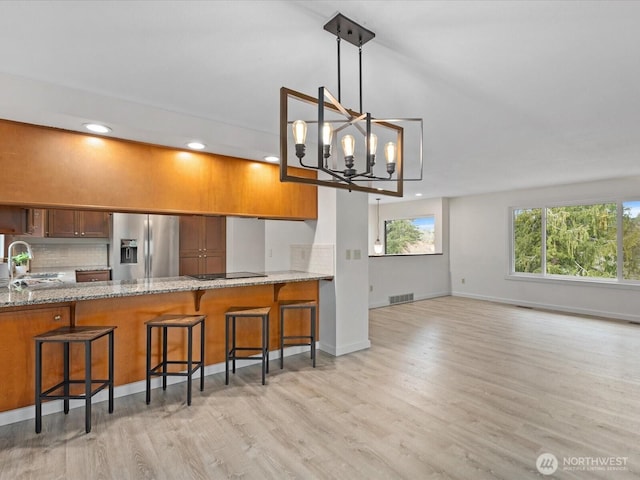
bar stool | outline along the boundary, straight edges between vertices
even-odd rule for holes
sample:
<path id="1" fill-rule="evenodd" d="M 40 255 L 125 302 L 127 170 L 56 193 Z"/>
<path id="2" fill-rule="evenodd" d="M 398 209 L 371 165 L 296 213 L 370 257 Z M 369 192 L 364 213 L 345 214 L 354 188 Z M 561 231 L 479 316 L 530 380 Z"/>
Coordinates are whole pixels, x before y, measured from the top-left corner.
<path id="1" fill-rule="evenodd" d="M 150 404 L 151 394 L 151 376 L 162 376 L 162 389 L 166 390 L 168 376 L 187 376 L 187 405 L 191 406 L 192 392 L 192 375 L 200 368 L 200 391 L 204 391 L 204 366 L 205 344 L 205 315 L 164 314 L 145 322 L 147 334 L 146 369 L 146 405 Z M 168 360 L 168 328 L 186 328 L 188 336 L 187 341 L 187 360 Z M 151 364 L 152 328 L 161 328 L 162 334 L 162 360 L 152 368 Z M 193 329 L 196 325 L 200 325 L 200 357 L 198 361 L 193 361 Z M 186 371 L 174 372 L 168 371 L 168 365 L 186 365 Z"/>
<path id="2" fill-rule="evenodd" d="M 91 430 L 91 398 L 97 393 L 105 388 L 109 388 L 108 413 L 113 413 L 114 397 L 113 389 L 114 367 L 113 358 L 115 326 L 71 326 L 60 328 L 43 333 L 34 337 L 35 343 L 35 432 L 40 434 L 42 425 L 42 400 L 59 399 L 64 400 L 64 413 L 69 414 L 69 399 L 85 399 L 85 429 L 88 434 Z M 61 343 L 63 347 L 63 381 L 42 392 L 42 347 L 44 343 Z M 92 342 L 108 335 L 108 379 L 98 379 L 92 378 Z M 77 343 L 84 344 L 85 356 L 85 379 L 70 379 L 70 343 Z M 85 387 L 83 393 L 73 394 L 70 390 L 71 384 L 81 384 Z"/>
<path id="3" fill-rule="evenodd" d="M 284 300 L 279 302 L 280 308 L 280 368 L 283 369 L 284 359 L 284 346 L 310 346 L 312 363 L 313 369 L 316 365 L 316 317 L 317 305 L 315 301 L 311 300 Z M 303 310 L 301 309 L 309 310 L 310 318 L 310 334 L 302 336 L 298 335 L 285 335 L 285 312 L 293 310 Z M 287 340 L 293 340 L 293 342 L 287 342 Z"/>
<path id="4" fill-rule="evenodd" d="M 225 384 L 229 385 L 229 361 L 231 360 L 234 375 L 236 368 L 236 360 L 254 359 L 261 359 L 262 363 L 262 384 L 264 385 L 266 381 L 266 374 L 269 370 L 269 321 L 270 307 L 230 307 L 225 314 Z M 236 318 L 255 318 L 261 320 L 261 345 L 257 346 L 246 346 L 238 347 L 236 343 Z M 260 352 L 260 356 L 242 356 L 238 355 L 238 351 L 247 351 Z M 231 348 L 229 348 L 229 335 L 231 329 Z"/>

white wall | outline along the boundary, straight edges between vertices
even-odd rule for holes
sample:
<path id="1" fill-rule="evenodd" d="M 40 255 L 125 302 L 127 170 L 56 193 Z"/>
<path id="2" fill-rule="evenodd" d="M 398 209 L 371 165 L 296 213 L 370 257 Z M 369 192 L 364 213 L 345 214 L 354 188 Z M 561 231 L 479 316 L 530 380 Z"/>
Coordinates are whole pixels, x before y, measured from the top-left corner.
<path id="1" fill-rule="evenodd" d="M 507 192 L 450 199 L 450 237 L 452 293 L 456 295 L 571 312 L 635 320 L 640 319 L 640 287 L 608 285 L 579 282 L 549 281 L 519 281 L 508 278 L 510 249 L 509 208 L 561 204 L 571 202 L 590 202 L 640 199 L 640 176 L 631 178 L 567 185 L 546 188 L 511 191 Z"/>
<path id="2" fill-rule="evenodd" d="M 291 270 L 291 245 L 302 244 L 309 245 L 313 243 L 316 226 L 316 221 L 296 221 L 274 220 L 265 220 L 265 271 Z"/>
<path id="3" fill-rule="evenodd" d="M 385 220 L 430 215 L 435 215 L 436 241 L 436 250 L 443 254 L 410 256 L 374 256 L 373 245 L 377 236 L 376 222 L 377 216 L 377 205 L 369 205 L 369 239 L 368 243 L 369 253 L 369 307 L 372 308 L 389 305 L 389 296 L 414 293 L 414 300 L 418 300 L 446 295 L 450 293 L 448 224 L 449 220 L 447 199 L 435 198 L 404 202 L 399 202 L 380 205 L 380 240 L 384 241 L 383 227 Z"/>
<path id="4" fill-rule="evenodd" d="M 265 220 L 253 218 L 245 218 L 228 216 L 226 220 L 227 262 L 226 272 L 253 271 L 261 272 L 265 270 Z"/>
<path id="5" fill-rule="evenodd" d="M 318 198 L 319 210 L 314 244 L 335 245 L 335 275 L 333 281 L 320 281 L 320 348 L 334 355 L 342 355 L 369 347 L 367 294 L 368 284 L 367 227 L 368 223 L 367 208 L 367 196 L 359 192 L 351 192 L 323 187 L 318 187 Z"/>

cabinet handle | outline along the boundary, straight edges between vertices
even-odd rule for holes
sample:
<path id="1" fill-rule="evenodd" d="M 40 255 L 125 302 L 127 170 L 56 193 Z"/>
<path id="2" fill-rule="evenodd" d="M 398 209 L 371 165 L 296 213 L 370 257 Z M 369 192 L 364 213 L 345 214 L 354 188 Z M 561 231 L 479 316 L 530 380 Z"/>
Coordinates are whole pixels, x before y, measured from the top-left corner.
<path id="1" fill-rule="evenodd" d="M 78 232 L 73 232 L 75 233 L 73 234 L 77 236 L 78 234 Z"/>
<path id="2" fill-rule="evenodd" d="M 63 317 L 59 314 L 55 314 L 57 315 L 54 315 L 53 320 L 56 321 L 60 321 L 62 318 Z"/>
<path id="3" fill-rule="evenodd" d="M 85 234 L 85 232 L 82 232 L 81 235 L 84 236 Z"/>

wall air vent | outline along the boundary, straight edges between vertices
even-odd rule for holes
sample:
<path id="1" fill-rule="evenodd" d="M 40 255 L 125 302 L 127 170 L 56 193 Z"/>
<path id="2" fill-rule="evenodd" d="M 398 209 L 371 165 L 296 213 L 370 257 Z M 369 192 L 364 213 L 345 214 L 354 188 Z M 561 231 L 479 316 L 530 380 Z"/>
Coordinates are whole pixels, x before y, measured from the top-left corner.
<path id="1" fill-rule="evenodd" d="M 414 299 L 414 294 L 412 293 L 406 293 L 408 294 L 404 294 L 392 296 L 389 297 L 389 303 L 390 305 L 402 303 L 412 302 Z"/>

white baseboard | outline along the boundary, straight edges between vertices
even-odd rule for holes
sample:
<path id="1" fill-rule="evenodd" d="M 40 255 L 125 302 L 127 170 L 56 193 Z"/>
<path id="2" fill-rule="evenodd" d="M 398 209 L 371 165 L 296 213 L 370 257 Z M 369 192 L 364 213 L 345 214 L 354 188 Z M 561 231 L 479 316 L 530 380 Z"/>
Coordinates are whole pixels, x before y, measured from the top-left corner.
<path id="1" fill-rule="evenodd" d="M 32 419 L 35 419 L 35 406 L 31 405 L 26 407 L 0 412 L 0 426 L 6 425 Z M 146 390 L 146 379 L 132 383 L 118 386 L 114 388 L 114 398 L 118 398 L 147 391 Z M 54 413 L 58 413 L 63 411 L 63 400 L 55 400 L 42 403 L 42 416 Z M 215 364 L 209 365 L 204 368 L 205 376 L 225 372 L 225 362 Z M 284 357 L 295 355 L 309 351 L 309 347 L 299 346 L 289 347 L 284 349 Z M 92 405 L 101 402 L 108 401 L 108 391 L 102 390 L 93 397 Z M 167 377 L 167 385 L 171 385 L 179 383 L 183 383 L 187 381 L 186 377 Z M 86 400 L 70 400 L 70 409 L 84 407 Z M 160 377 L 153 377 L 151 380 L 151 389 L 161 388 L 162 382 Z M 245 361 L 237 365 L 237 369 L 249 366 L 261 362 L 257 359 L 254 361 Z M 270 361 L 271 360 L 280 358 L 280 351 L 277 349 L 269 352 Z M 193 374 L 193 379 L 200 378 L 200 370 Z"/>
<path id="2" fill-rule="evenodd" d="M 618 320 L 640 322 L 640 315 L 620 314 L 620 313 L 561 305 L 541 303 L 537 302 L 521 301 L 512 299 L 497 297 L 464 293 L 458 292 L 452 292 L 452 296 L 462 297 L 488 301 L 543 310 L 548 310 L 587 316 L 600 317 Z"/>
<path id="3" fill-rule="evenodd" d="M 319 345 L 319 349 L 334 356 L 339 356 L 370 348 L 372 344 L 368 338 L 367 340 L 346 345 L 337 346 L 324 343 L 321 341 Z"/>

